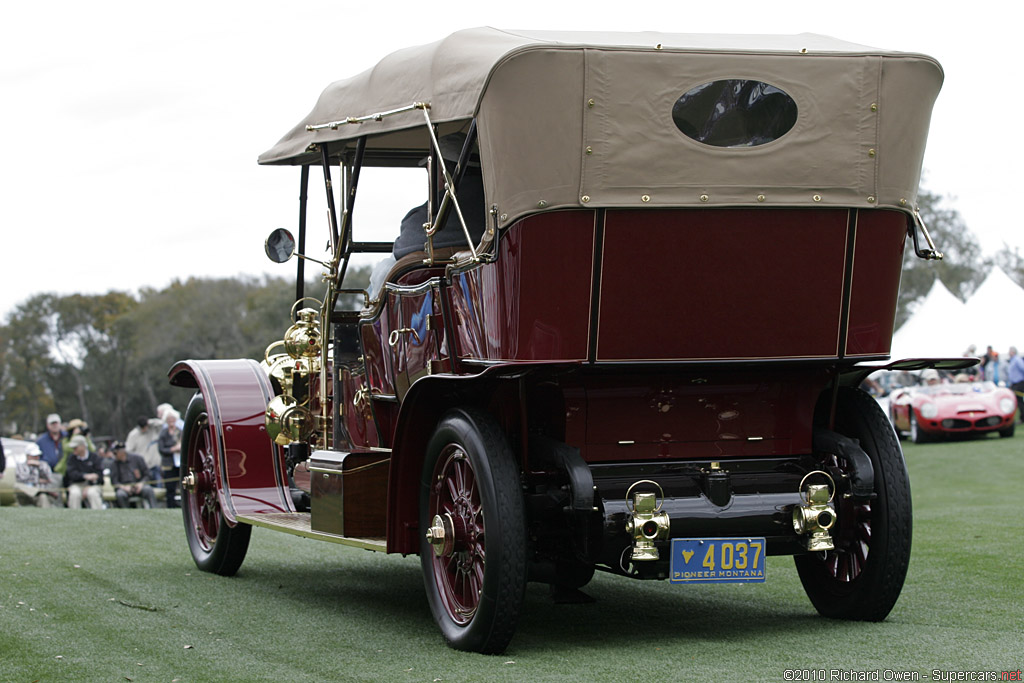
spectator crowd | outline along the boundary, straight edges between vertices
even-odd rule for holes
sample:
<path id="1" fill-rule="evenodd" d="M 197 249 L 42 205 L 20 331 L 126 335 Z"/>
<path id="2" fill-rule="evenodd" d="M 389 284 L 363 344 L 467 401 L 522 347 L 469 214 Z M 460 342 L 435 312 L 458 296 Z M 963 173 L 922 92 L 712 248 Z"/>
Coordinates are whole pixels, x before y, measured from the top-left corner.
<path id="1" fill-rule="evenodd" d="M 1018 419 L 1024 423 L 1024 360 L 1015 346 L 1010 346 L 1006 356 L 1002 356 L 989 345 L 984 354 L 979 356 L 976 351 L 976 347 L 972 345 L 963 353 L 965 357 L 980 357 L 980 363 L 974 369 L 970 377 L 970 381 L 990 381 L 999 386 L 1005 386 L 1014 392 L 1018 406 Z"/>
<path id="2" fill-rule="evenodd" d="M 80 419 L 72 419 L 65 424 L 56 412 L 46 417 L 46 430 L 26 451 L 24 460 L 15 464 L 15 494 L 18 504 L 42 507 L 66 506 L 72 509 L 81 509 L 85 503 L 90 509 L 102 509 L 109 504 L 119 507 L 156 507 L 161 497 L 168 508 L 179 507 L 178 484 L 180 476 L 181 429 L 179 413 L 168 403 L 157 407 L 157 417 L 141 416 L 123 441 L 111 440 L 94 441 L 87 423 Z M 0 462 L 0 473 L 5 466 Z"/>

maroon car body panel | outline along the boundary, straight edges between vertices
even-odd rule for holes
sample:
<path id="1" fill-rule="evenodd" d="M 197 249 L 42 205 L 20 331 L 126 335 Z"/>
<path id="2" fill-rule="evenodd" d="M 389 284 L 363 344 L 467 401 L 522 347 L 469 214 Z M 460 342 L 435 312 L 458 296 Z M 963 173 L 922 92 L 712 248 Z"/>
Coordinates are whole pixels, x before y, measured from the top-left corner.
<path id="1" fill-rule="evenodd" d="M 457 354 L 462 358 L 496 361 L 574 361 L 587 359 L 592 289 L 591 284 L 596 211 L 561 211 L 531 217 L 517 223 L 503 234 L 495 262 L 454 274 L 449 292 L 455 318 Z"/>
<path id="2" fill-rule="evenodd" d="M 229 523 L 235 524 L 237 515 L 257 513 L 294 511 L 284 473 L 283 451 L 267 437 L 265 422 L 265 408 L 274 393 L 267 375 L 256 362 L 248 359 L 189 361 L 178 362 L 169 373 L 172 384 L 199 389 L 205 398 L 215 456 L 221 509 Z"/>
<path id="3" fill-rule="evenodd" d="M 847 357 L 876 357 L 889 355 L 894 327 L 906 235 L 906 219 L 900 212 L 881 210 L 859 211 L 856 225 L 849 327 L 845 353 Z"/>
<path id="4" fill-rule="evenodd" d="M 906 229 L 905 216 L 893 211 L 707 209 L 703 210 L 598 211 L 560 211 L 525 218 L 503 234 L 495 262 L 456 272 L 448 289 L 455 320 L 455 347 L 460 358 L 494 361 L 587 361 L 589 347 L 595 347 L 597 362 L 647 362 L 886 357 L 891 339 Z M 847 336 L 842 342 L 846 265 L 851 213 L 855 218 Z M 595 243 L 601 241 L 599 268 L 594 267 Z"/>
<path id="5" fill-rule="evenodd" d="M 848 211 L 711 209 L 707 210 L 609 211 L 605 226 L 597 355 L 600 361 L 822 358 L 838 356 L 848 218 Z"/>
<path id="6" fill-rule="evenodd" d="M 830 377 L 820 369 L 760 371 L 746 370 L 714 373 L 692 371 L 648 375 L 648 382 L 639 382 L 636 376 L 587 376 L 581 385 L 582 393 L 572 405 L 573 420 L 586 420 L 582 433 L 567 429 L 579 442 L 570 444 L 580 447 L 583 458 L 589 462 L 652 461 L 730 457 L 773 457 L 811 452 L 813 406 Z"/>

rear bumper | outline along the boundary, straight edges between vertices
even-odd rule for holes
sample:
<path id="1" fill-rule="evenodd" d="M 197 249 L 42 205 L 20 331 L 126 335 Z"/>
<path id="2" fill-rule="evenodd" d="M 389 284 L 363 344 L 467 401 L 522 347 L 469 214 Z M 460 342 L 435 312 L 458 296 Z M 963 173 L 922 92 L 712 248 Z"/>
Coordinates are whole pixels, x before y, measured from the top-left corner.
<path id="1" fill-rule="evenodd" d="M 590 466 L 595 488 L 594 514 L 600 521 L 599 536 L 591 546 L 591 560 L 613 571 L 649 578 L 665 578 L 669 570 L 669 550 L 672 538 L 727 537 L 765 537 L 768 555 L 804 553 L 804 547 L 792 524 L 793 509 L 802 503 L 800 487 L 807 473 L 821 469 L 810 455 L 779 459 L 757 458 L 665 464 L 659 463 L 618 465 L 606 464 Z M 633 501 L 627 497 L 639 490 L 654 491 L 658 496 L 658 511 L 666 513 L 669 521 L 668 537 L 655 542 L 660 560 L 629 563 L 635 539 L 627 526 L 633 515 Z"/>

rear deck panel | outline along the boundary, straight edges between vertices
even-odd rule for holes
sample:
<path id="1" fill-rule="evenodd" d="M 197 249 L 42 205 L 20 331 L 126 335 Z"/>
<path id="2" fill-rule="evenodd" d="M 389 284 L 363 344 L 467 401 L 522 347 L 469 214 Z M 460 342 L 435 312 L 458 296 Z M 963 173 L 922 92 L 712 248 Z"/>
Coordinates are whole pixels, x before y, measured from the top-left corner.
<path id="1" fill-rule="evenodd" d="M 700 210 L 608 211 L 605 226 L 597 348 L 597 361 L 642 361 L 825 358 L 838 356 L 848 222 L 847 210 L 712 209 Z"/>

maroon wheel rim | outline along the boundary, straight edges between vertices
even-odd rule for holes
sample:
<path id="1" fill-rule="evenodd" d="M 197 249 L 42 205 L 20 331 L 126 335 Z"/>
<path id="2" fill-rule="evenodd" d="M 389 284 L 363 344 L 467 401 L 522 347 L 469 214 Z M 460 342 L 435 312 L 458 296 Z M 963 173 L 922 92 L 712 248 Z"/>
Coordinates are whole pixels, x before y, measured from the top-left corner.
<path id="1" fill-rule="evenodd" d="M 856 579 L 866 567 L 872 535 L 872 508 L 870 502 L 857 502 L 840 500 L 838 530 L 834 535 L 835 549 L 825 554 L 824 563 L 829 575 L 841 583 L 849 583 Z M 845 473 L 851 471 L 845 458 L 832 456 L 832 465 Z"/>
<path id="2" fill-rule="evenodd" d="M 454 538 L 450 549 L 439 555 L 431 550 L 433 575 L 438 595 L 449 617 L 457 624 L 464 625 L 471 621 L 478 607 L 483 586 L 486 560 L 484 538 L 485 530 L 484 517 L 475 473 L 466 452 L 456 444 L 450 444 L 442 450 L 434 469 L 428 508 L 430 517 L 450 515 L 453 522 Z"/>
<path id="3" fill-rule="evenodd" d="M 211 447 L 206 415 L 204 414 L 196 421 L 191 432 L 187 458 L 188 470 L 194 477 L 193 489 L 186 493 L 187 502 L 185 504 L 189 510 L 192 528 L 195 533 L 195 537 L 204 551 L 211 552 L 218 536 L 220 521 L 220 512 L 216 486 L 214 455 Z"/>

